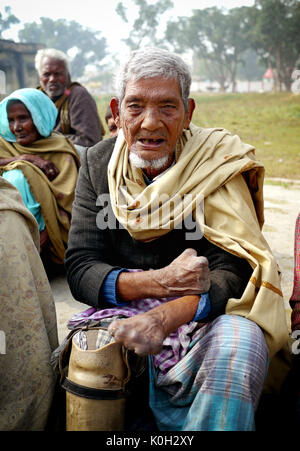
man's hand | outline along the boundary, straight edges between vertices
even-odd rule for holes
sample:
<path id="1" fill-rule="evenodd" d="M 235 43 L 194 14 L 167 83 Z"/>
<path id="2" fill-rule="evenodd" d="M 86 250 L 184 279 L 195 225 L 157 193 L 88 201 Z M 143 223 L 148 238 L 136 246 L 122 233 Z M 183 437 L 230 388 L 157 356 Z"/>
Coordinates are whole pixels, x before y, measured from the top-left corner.
<path id="1" fill-rule="evenodd" d="M 108 330 L 114 337 L 117 342 L 141 356 L 151 354 L 156 354 L 161 352 L 164 339 L 174 331 L 178 329 L 181 325 L 185 324 L 192 320 L 197 309 L 200 297 L 194 295 L 192 296 L 186 296 L 164 303 L 148 312 L 139 314 L 131 318 L 118 320 L 111 323 Z"/>
<path id="2" fill-rule="evenodd" d="M 128 302 L 149 297 L 159 298 L 192 295 L 196 295 L 207 292 L 210 287 L 210 279 L 208 261 L 204 256 L 197 256 L 195 249 L 187 249 L 166 267 L 156 270 L 151 270 L 140 272 L 122 272 L 119 276 L 117 282 L 117 289 L 118 297 L 124 301 Z"/>
<path id="3" fill-rule="evenodd" d="M 163 325 L 162 315 L 154 309 L 148 312 L 137 315 L 127 319 L 117 320 L 110 324 L 108 330 L 110 334 L 114 336 L 116 342 L 120 343 L 140 356 L 159 353 L 162 349 L 163 342 L 167 335 Z"/>
<path id="4" fill-rule="evenodd" d="M 208 291 L 210 287 L 210 279 L 208 261 L 204 256 L 197 256 L 197 252 L 193 249 L 187 249 L 166 267 L 152 272 L 154 283 L 160 285 L 163 291 L 162 297 L 178 296 L 198 294 L 204 293 Z"/>

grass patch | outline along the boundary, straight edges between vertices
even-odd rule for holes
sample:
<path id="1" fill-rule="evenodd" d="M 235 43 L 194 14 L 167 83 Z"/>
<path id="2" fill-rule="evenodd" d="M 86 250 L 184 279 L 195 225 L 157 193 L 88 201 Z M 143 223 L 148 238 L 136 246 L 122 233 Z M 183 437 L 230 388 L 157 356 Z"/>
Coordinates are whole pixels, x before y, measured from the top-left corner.
<path id="1" fill-rule="evenodd" d="M 274 232 L 278 232 L 278 231 L 275 227 L 267 225 L 265 225 L 264 224 L 263 229 L 262 231 L 268 233 Z"/>
<path id="2" fill-rule="evenodd" d="M 277 204 L 284 205 L 286 204 L 286 200 L 282 200 L 270 198 L 265 198 L 264 200 L 269 202 L 272 203 Z"/>
<path id="3" fill-rule="evenodd" d="M 266 171 L 266 177 L 273 178 L 300 179 L 300 95 L 284 92 L 282 93 L 259 93 L 227 94 L 200 94 L 196 93 L 191 95 L 196 101 L 196 107 L 193 118 L 193 124 L 204 127 L 221 127 L 227 129 L 233 134 L 238 134 L 244 142 L 251 144 L 256 148 L 256 157 L 264 164 Z M 107 129 L 104 119 L 106 109 L 112 96 L 108 95 L 95 97 L 103 124 Z"/>
<path id="4" fill-rule="evenodd" d="M 296 179 L 294 184 L 293 180 L 289 180 L 285 181 L 284 179 L 279 180 L 269 179 L 265 179 L 263 183 L 267 185 L 280 186 L 287 189 L 300 189 L 300 185 L 297 183 L 295 182 L 299 181 L 297 180 Z M 300 176 L 299 177 L 300 179 Z"/>
<path id="5" fill-rule="evenodd" d="M 266 206 L 265 209 L 266 211 L 267 209 L 269 213 L 282 214 L 288 214 L 288 212 L 282 209 L 274 207 L 270 207 Z"/>

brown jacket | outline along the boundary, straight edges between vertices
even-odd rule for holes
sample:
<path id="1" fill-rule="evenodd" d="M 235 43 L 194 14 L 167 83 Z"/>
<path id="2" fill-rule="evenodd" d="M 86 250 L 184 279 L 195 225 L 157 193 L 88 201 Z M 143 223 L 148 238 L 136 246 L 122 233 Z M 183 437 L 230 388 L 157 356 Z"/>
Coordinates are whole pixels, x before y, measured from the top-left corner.
<path id="1" fill-rule="evenodd" d="M 55 104 L 58 110 L 57 122 L 54 130 L 64 134 L 73 144 L 88 147 L 92 146 L 101 141 L 104 133 L 104 129 L 97 110 L 96 102 L 87 90 L 77 82 L 72 82 L 69 87 L 62 96 L 55 100 Z"/>

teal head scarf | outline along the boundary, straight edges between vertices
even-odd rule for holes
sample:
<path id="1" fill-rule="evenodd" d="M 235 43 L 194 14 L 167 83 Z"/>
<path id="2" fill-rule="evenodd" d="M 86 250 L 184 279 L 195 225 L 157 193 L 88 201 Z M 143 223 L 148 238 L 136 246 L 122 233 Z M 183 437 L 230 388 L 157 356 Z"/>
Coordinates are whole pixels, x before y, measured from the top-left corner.
<path id="1" fill-rule="evenodd" d="M 37 89 L 27 88 L 17 90 L 12 93 L 2 101 L 0 103 L 0 134 L 6 141 L 14 142 L 17 140 L 10 130 L 7 115 L 7 105 L 10 100 L 18 100 L 22 102 L 30 112 L 33 122 L 38 131 L 41 136 L 45 137 L 49 137 L 55 125 L 58 112 L 52 100 L 45 94 Z"/>

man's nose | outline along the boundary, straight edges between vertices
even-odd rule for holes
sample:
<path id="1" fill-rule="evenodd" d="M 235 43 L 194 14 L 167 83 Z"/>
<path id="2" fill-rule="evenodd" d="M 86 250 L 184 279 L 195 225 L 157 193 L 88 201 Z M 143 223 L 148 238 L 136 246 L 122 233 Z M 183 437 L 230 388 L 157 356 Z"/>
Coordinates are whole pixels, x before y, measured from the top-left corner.
<path id="1" fill-rule="evenodd" d="M 49 79 L 50 82 L 55 82 L 56 81 L 56 77 L 55 74 L 50 74 Z"/>
<path id="2" fill-rule="evenodd" d="M 159 111 L 155 108 L 146 108 L 143 114 L 143 120 L 141 126 L 142 128 L 153 131 L 161 127 L 161 120 Z"/>

